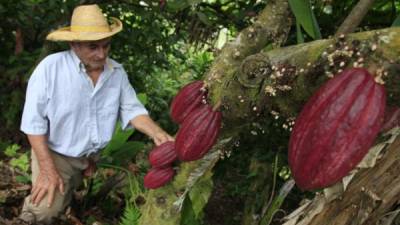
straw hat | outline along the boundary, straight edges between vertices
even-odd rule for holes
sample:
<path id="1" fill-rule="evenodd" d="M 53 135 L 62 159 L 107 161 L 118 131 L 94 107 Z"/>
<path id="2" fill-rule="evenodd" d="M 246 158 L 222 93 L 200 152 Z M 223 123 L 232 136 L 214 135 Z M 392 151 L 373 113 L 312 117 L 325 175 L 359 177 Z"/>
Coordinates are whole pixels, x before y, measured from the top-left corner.
<path id="1" fill-rule="evenodd" d="M 73 12 L 71 20 L 71 25 L 68 27 L 64 27 L 54 31 L 48 34 L 46 38 L 47 40 L 56 41 L 91 41 L 100 40 L 111 36 L 117 33 L 122 30 L 122 25 L 121 21 L 116 18 L 111 17 L 112 23 L 109 25 L 99 6 L 94 4 L 95 5 L 84 5 L 76 7 Z"/>

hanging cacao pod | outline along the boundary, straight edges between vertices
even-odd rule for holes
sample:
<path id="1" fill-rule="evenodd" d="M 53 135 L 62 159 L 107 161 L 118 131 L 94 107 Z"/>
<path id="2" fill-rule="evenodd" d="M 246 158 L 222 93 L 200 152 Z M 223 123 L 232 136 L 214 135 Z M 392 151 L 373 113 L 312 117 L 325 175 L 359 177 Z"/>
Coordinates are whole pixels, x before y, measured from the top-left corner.
<path id="1" fill-rule="evenodd" d="M 207 105 L 202 105 L 202 107 L 188 116 L 188 117 L 182 124 L 178 132 L 176 137 L 175 148 L 179 159 L 183 161 L 191 161 L 199 159 L 203 157 L 210 149 L 214 144 L 217 139 L 219 132 L 221 124 L 221 112 L 213 110 L 211 106 Z"/>
<path id="2" fill-rule="evenodd" d="M 175 142 L 173 141 L 167 141 L 160 145 L 155 147 L 154 149 L 150 151 L 149 156 L 149 161 L 153 168 L 154 167 L 164 167 L 168 166 L 172 163 L 177 159 L 177 155 L 175 149 Z"/>
<path id="3" fill-rule="evenodd" d="M 144 179 L 144 186 L 149 189 L 155 189 L 165 185 L 166 184 L 170 181 L 171 181 L 175 174 L 175 172 L 172 167 L 166 167 L 162 168 L 151 168 L 145 176 Z"/>
<path id="4" fill-rule="evenodd" d="M 369 150 L 382 126 L 386 101 L 386 93 L 384 87 L 374 81 L 374 77 L 366 70 L 361 68 L 352 68 L 344 71 L 324 84 L 307 102 L 296 120 L 289 142 L 289 165 L 297 185 L 304 190 L 309 190 L 327 187 L 337 182 L 358 164 Z"/>
<path id="5" fill-rule="evenodd" d="M 204 84 L 203 81 L 195 81 L 188 84 L 183 87 L 174 98 L 171 104 L 170 114 L 173 121 L 179 124 L 181 124 L 184 120 L 189 114 L 203 105 L 203 100 L 206 96 L 206 92 L 203 88 Z"/>

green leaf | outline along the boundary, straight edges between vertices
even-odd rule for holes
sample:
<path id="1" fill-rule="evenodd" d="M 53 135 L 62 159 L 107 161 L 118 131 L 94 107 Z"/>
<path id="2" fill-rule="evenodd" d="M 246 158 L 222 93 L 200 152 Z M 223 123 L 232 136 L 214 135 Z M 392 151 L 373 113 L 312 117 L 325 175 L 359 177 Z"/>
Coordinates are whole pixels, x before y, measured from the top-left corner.
<path id="1" fill-rule="evenodd" d="M 392 24 L 391 26 L 393 27 L 400 26 L 400 14 L 399 14 Z"/>
<path id="2" fill-rule="evenodd" d="M 5 149 L 4 153 L 6 156 L 11 157 L 16 157 L 17 153 L 17 152 L 20 148 L 20 146 L 16 144 L 14 144 L 9 146 Z"/>
<path id="3" fill-rule="evenodd" d="M 124 207 L 124 211 L 120 224 L 118 225 L 135 225 L 139 224 L 139 220 L 141 213 L 140 215 L 140 210 L 132 204 L 127 204 L 125 208 Z"/>
<path id="4" fill-rule="evenodd" d="M 304 39 L 303 34 L 300 23 L 297 20 L 296 22 L 296 29 L 297 43 L 300 44 L 300 43 L 304 43 Z"/>
<path id="5" fill-rule="evenodd" d="M 196 14 L 200 21 L 205 24 L 209 26 L 212 26 L 212 22 L 208 19 L 207 15 L 201 12 L 197 12 Z"/>
<path id="6" fill-rule="evenodd" d="M 119 123 L 118 123 L 114 134 L 112 138 L 106 147 L 103 151 L 102 154 L 106 156 L 110 156 L 112 153 L 116 151 L 123 146 L 128 139 L 133 133 L 134 131 L 133 129 L 129 129 L 125 131 L 124 132 L 121 128 L 121 124 Z"/>
<path id="7" fill-rule="evenodd" d="M 26 152 L 19 157 L 20 158 L 15 158 L 11 160 L 10 161 L 10 165 L 15 168 L 18 168 L 25 172 L 27 172 L 29 168 L 29 160 Z"/>
<path id="8" fill-rule="evenodd" d="M 202 2 L 202 0 L 187 0 L 187 2 L 191 5 L 192 5 Z"/>
<path id="9" fill-rule="evenodd" d="M 112 159 L 113 164 L 117 165 L 121 165 L 125 163 L 124 162 L 131 160 L 139 151 L 143 149 L 145 145 L 144 144 L 143 142 L 131 141 L 124 143 L 120 148 L 115 151 L 110 155 L 109 155 Z"/>
<path id="10" fill-rule="evenodd" d="M 21 176 L 19 175 L 15 177 L 16 181 L 19 183 L 27 184 L 31 182 L 31 180 L 29 176 Z"/>
<path id="11" fill-rule="evenodd" d="M 193 187 L 189 193 L 189 196 L 191 200 L 192 204 L 193 212 L 195 216 L 196 220 L 200 218 L 204 208 L 207 203 L 212 192 L 213 187 L 213 183 L 211 178 L 212 176 L 212 172 L 208 171 L 207 173 L 203 175 L 197 183 Z"/>
<path id="12" fill-rule="evenodd" d="M 180 225 L 201 225 L 201 221 L 197 220 L 193 209 L 192 200 L 191 202 L 190 198 L 186 198 L 184 201 L 182 210 L 181 215 L 181 221 Z"/>
<path id="13" fill-rule="evenodd" d="M 142 104 L 145 105 L 148 103 L 148 96 L 144 93 L 140 93 L 136 95 L 138 96 L 137 97 Z"/>
<path id="14" fill-rule="evenodd" d="M 321 39 L 321 35 L 319 27 L 314 14 L 311 8 L 311 6 L 309 0 L 289 0 L 289 3 L 290 7 L 296 18 L 297 22 L 299 22 L 306 32 L 309 35 L 314 39 Z"/>
<path id="15" fill-rule="evenodd" d="M 187 1 L 179 0 L 170 0 L 172 1 L 167 1 L 167 5 L 166 3 L 167 8 L 169 11 L 173 11 L 175 12 L 183 10 L 185 8 L 189 7 L 190 5 Z"/>

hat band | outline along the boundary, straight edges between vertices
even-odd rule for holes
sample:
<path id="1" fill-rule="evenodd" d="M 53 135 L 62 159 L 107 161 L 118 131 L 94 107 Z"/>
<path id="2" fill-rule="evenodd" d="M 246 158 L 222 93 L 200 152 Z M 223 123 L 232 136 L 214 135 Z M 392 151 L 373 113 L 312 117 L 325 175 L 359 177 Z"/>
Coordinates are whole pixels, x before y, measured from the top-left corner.
<path id="1" fill-rule="evenodd" d="M 110 28 L 105 26 L 84 26 L 74 25 L 70 27 L 70 30 L 74 32 L 110 32 Z"/>

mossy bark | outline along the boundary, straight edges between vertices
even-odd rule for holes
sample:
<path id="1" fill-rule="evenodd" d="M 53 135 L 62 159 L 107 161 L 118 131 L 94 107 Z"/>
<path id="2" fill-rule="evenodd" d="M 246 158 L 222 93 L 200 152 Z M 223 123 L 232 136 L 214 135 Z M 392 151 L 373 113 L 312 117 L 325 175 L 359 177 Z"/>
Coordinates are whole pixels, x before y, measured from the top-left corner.
<path id="1" fill-rule="evenodd" d="M 295 117 L 312 93 L 324 82 L 348 67 L 365 67 L 376 76 L 381 76 L 388 94 L 388 104 L 400 105 L 400 28 L 390 28 L 386 29 L 352 34 L 342 38 L 321 40 L 299 45 L 262 52 L 249 56 L 243 60 L 239 70 L 234 77 L 228 77 L 221 82 L 225 85 L 212 86 L 217 89 L 221 100 L 224 122 L 232 127 L 238 126 L 255 119 L 268 119 L 271 112 L 276 112 L 286 117 Z"/>

